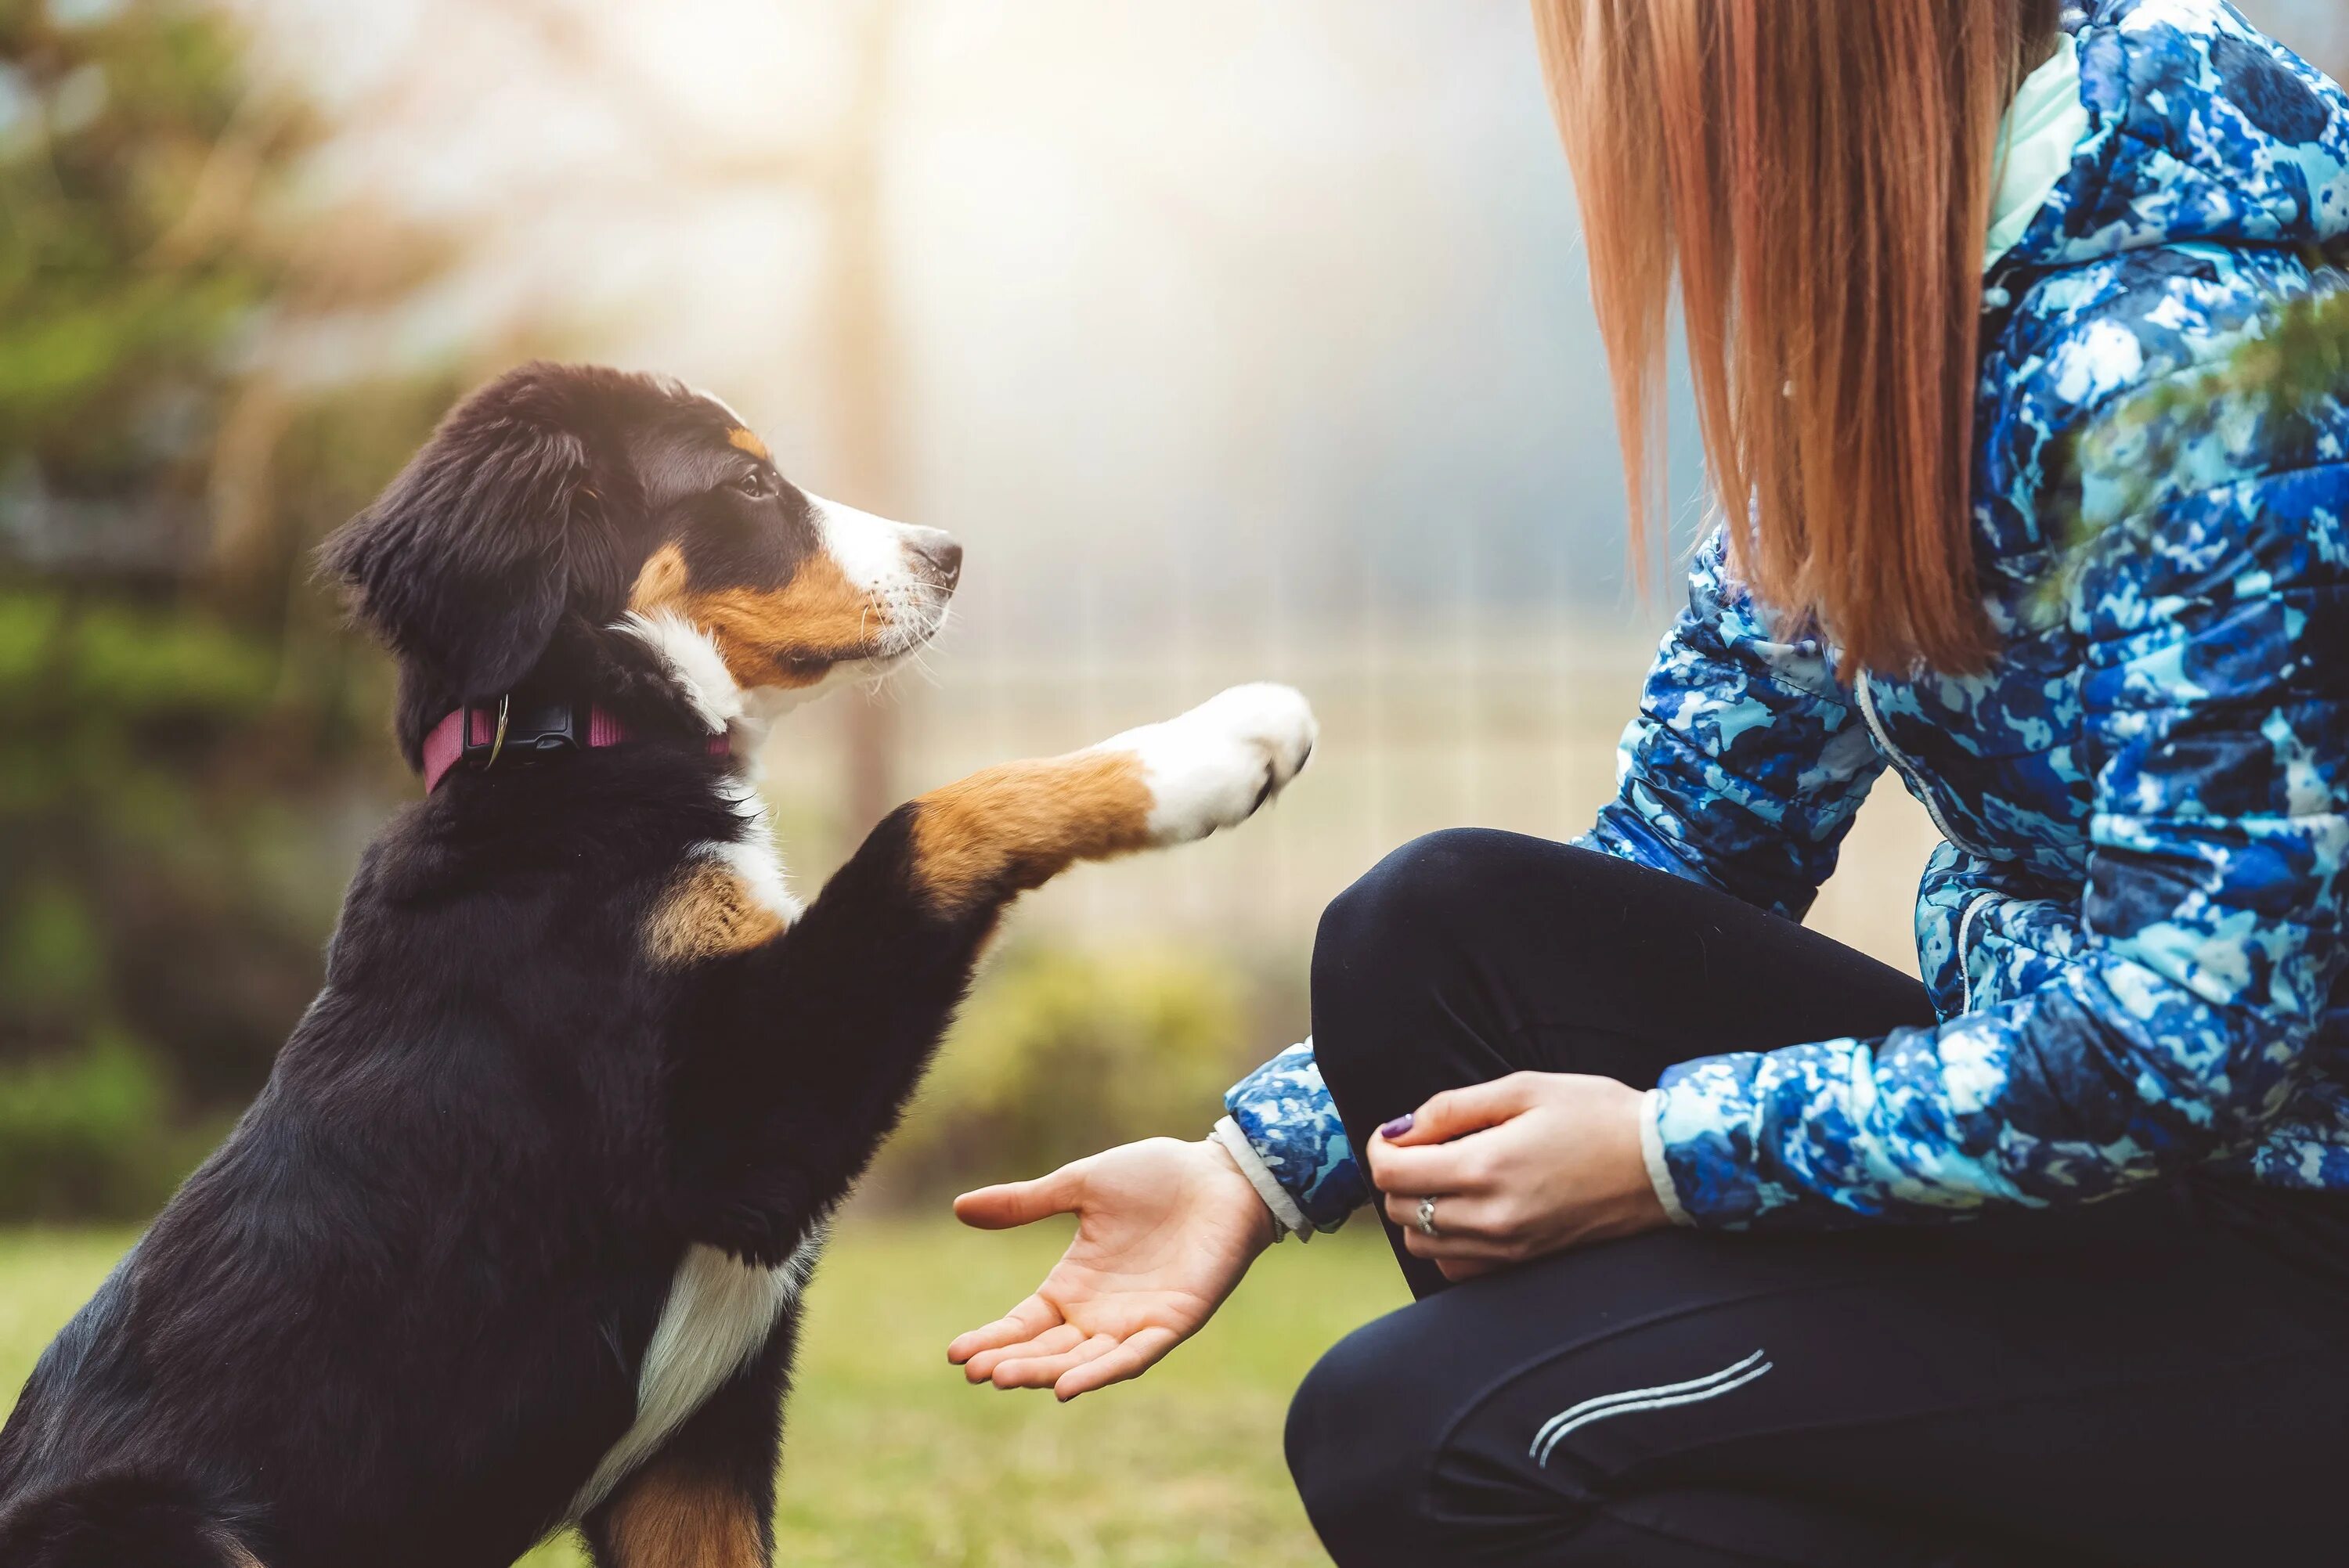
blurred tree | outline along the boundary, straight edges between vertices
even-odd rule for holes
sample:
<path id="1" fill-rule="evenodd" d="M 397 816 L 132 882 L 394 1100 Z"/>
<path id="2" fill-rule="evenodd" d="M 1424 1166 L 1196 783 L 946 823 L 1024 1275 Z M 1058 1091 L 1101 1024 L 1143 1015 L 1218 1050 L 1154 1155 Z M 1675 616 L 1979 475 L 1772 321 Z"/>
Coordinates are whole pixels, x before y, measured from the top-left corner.
<path id="1" fill-rule="evenodd" d="M 901 407 L 894 389 L 902 380 L 896 303 L 889 287 L 881 195 L 885 184 L 885 149 L 903 18 L 901 0 L 867 0 L 835 9 L 850 60 L 843 110 L 836 121 L 804 144 L 774 149 L 737 147 L 699 129 L 691 105 L 679 101 L 613 51 L 591 5 L 574 0 L 474 0 L 500 5 L 530 27 L 546 53 L 595 88 L 660 155 L 665 178 L 707 191 L 791 192 L 815 202 L 823 216 L 825 249 L 812 317 L 820 325 L 814 363 L 826 382 L 834 427 L 825 482 L 840 499 L 864 509 L 896 515 L 906 488 Z M 898 802 L 896 710 L 864 694 L 854 694 L 838 707 L 846 734 L 846 820 L 840 825 L 843 856 Z"/>
<path id="2" fill-rule="evenodd" d="M 36 0 L 5 0 L 0 14 L 0 438 L 10 544 L 37 565 L 168 573 L 188 558 L 196 539 L 202 450 L 230 368 L 224 350 L 268 294 L 274 266 L 240 209 L 260 170 L 283 163 L 301 144 L 305 129 L 291 109 L 254 108 L 238 75 L 233 38 L 216 18 L 174 6 L 82 7 L 97 19 L 73 26 Z"/>
<path id="3" fill-rule="evenodd" d="M 166 0 L 0 0 L 0 1217 L 145 1211 L 251 1092 L 316 982 L 321 941 L 380 776 L 367 765 L 383 697 L 378 666 L 347 657 L 329 605 L 305 583 L 308 545 L 388 475 L 449 396 L 446 384 L 393 380 L 288 389 L 272 350 L 294 322 L 396 300 L 431 275 L 443 252 L 429 239 L 357 211 L 320 212 L 296 200 L 297 179 L 322 124 L 298 99 L 254 85 L 237 26 L 213 8 Z"/>

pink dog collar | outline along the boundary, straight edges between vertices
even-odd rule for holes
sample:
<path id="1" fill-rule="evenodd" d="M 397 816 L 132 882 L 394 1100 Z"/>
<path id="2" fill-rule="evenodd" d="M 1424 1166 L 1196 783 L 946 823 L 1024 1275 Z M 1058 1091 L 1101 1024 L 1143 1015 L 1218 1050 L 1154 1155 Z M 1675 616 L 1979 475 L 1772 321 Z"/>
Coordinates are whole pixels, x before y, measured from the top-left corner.
<path id="1" fill-rule="evenodd" d="M 504 727 L 511 712 L 511 697 L 495 707 L 471 707 L 450 711 L 429 731 L 422 743 L 422 776 L 427 793 L 431 792 L 460 758 L 470 754 L 481 756 L 483 768 L 493 764 L 506 746 Z M 586 749 L 620 745 L 634 738 L 623 721 L 598 706 L 591 706 L 584 739 Z M 529 749 L 569 749 L 579 742 L 575 732 L 566 736 L 560 731 L 542 731 L 533 738 Z M 708 755 L 730 756 L 730 740 L 724 731 L 707 737 Z M 564 710 L 565 722 L 573 710 Z"/>

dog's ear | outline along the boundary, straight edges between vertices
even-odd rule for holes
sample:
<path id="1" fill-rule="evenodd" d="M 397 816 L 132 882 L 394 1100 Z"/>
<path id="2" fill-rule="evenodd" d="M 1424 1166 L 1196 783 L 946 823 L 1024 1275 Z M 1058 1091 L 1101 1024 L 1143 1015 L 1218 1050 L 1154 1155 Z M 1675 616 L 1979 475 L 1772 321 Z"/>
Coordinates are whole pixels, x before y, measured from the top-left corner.
<path id="1" fill-rule="evenodd" d="M 502 377 L 459 405 L 373 505 L 339 529 L 320 550 L 323 569 L 347 585 L 357 614 L 398 654 L 459 702 L 482 702 L 509 690 L 539 661 L 566 608 L 601 621 L 617 614 L 623 592 L 615 531 L 596 488 L 580 397 L 559 366 L 533 365 Z"/>

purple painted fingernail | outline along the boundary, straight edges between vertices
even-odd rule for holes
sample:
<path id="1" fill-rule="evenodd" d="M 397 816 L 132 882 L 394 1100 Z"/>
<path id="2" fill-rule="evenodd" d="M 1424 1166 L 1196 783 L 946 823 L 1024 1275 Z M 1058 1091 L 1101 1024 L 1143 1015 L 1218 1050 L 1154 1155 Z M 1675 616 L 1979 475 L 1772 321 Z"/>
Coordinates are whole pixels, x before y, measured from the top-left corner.
<path id="1" fill-rule="evenodd" d="M 1381 1137 L 1392 1140 L 1410 1131 L 1415 1122 L 1415 1113 L 1407 1113 L 1383 1124 L 1378 1130 Z"/>

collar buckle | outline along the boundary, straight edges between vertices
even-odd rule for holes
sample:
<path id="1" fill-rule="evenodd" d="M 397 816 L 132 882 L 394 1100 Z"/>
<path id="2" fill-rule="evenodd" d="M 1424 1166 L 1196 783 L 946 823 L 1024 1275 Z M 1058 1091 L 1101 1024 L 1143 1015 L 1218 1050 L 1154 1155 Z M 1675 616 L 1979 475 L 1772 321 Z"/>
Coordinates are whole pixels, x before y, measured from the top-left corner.
<path id="1" fill-rule="evenodd" d="M 500 697 L 493 722 L 488 707 L 469 708 L 463 726 L 463 741 L 458 758 L 463 765 L 485 769 L 496 764 L 504 752 L 512 749 L 524 761 L 553 752 L 586 749 L 588 738 L 580 707 L 561 699 L 516 699 L 510 692 Z"/>

